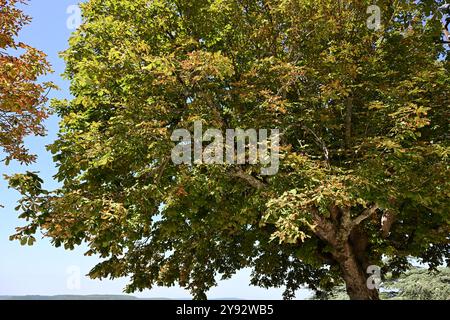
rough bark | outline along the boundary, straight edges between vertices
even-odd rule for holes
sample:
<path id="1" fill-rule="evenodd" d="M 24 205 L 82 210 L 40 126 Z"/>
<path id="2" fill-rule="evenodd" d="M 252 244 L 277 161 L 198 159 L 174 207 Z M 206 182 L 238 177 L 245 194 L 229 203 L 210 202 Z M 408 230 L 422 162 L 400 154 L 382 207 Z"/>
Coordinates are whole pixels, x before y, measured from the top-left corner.
<path id="1" fill-rule="evenodd" d="M 392 226 L 395 221 L 395 214 L 389 211 L 387 211 L 382 215 L 381 224 L 382 238 L 388 238 L 390 234 L 390 231 Z"/>
<path id="2" fill-rule="evenodd" d="M 378 291 L 369 289 L 367 284 L 367 280 L 369 276 L 366 272 L 369 265 L 366 252 L 369 243 L 366 234 L 360 226 L 361 222 L 373 215 L 378 208 L 376 204 L 365 210 L 361 215 L 354 219 L 351 218 L 350 212 L 350 208 L 340 208 L 334 207 L 330 208 L 330 219 L 327 219 L 320 215 L 315 207 L 311 210 L 316 227 L 314 231 L 317 236 L 329 244 L 333 249 L 332 256 L 336 263 L 340 266 L 342 277 L 346 284 L 347 292 L 351 300 L 379 300 Z"/>
<path id="3" fill-rule="evenodd" d="M 351 300 L 379 300 L 378 292 L 376 289 L 372 290 L 368 288 L 367 283 L 368 276 L 364 267 L 359 260 L 355 253 L 351 243 L 347 242 L 333 254 L 340 267 L 342 275 L 346 285 L 347 293 Z"/>

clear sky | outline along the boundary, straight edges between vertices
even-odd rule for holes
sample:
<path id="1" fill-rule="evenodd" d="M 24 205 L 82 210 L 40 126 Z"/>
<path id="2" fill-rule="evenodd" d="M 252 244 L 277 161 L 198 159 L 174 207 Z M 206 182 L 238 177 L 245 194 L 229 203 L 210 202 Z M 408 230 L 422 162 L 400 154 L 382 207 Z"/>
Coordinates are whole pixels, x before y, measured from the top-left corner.
<path id="1" fill-rule="evenodd" d="M 18 242 L 10 242 L 8 238 L 14 232 L 14 228 L 25 224 L 19 220 L 14 209 L 19 196 L 14 190 L 8 190 L 5 182 L 0 178 L 0 203 L 5 207 L 0 209 L 0 295 L 47 295 L 70 294 L 80 295 L 89 294 L 121 294 L 127 280 L 102 281 L 92 280 L 84 276 L 99 260 L 96 257 L 84 257 L 85 248 L 78 248 L 72 251 L 52 247 L 47 239 L 40 240 L 32 247 L 21 247 Z M 61 79 L 60 75 L 64 70 L 64 63 L 57 54 L 67 47 L 71 31 L 67 26 L 67 21 L 70 17 L 66 10 L 72 5 L 77 4 L 76 0 L 32 0 L 23 10 L 33 18 L 32 23 L 23 29 L 19 36 L 20 40 L 45 52 L 56 73 L 40 80 L 52 81 L 60 87 L 60 91 L 51 91 L 49 98 L 70 98 L 67 81 Z M 58 131 L 58 119 L 54 117 L 46 122 L 48 134 L 45 138 L 27 138 L 27 145 L 31 151 L 39 156 L 37 163 L 27 167 L 12 163 L 8 168 L 0 162 L 0 173 L 11 174 L 27 171 L 38 171 L 45 181 L 47 189 L 58 186 L 52 178 L 56 170 L 50 154 L 45 150 L 45 146 L 54 140 Z M 231 297 L 245 299 L 280 299 L 283 289 L 266 290 L 249 286 L 249 271 L 242 271 L 229 281 L 221 282 L 218 287 L 210 291 L 208 295 L 210 299 Z M 189 298 L 189 293 L 180 288 L 155 288 L 135 296 L 148 297 Z M 301 299 L 310 295 L 306 290 L 301 290 L 296 297 Z M 77 273 L 79 269 L 81 276 L 79 283 L 73 280 Z"/>

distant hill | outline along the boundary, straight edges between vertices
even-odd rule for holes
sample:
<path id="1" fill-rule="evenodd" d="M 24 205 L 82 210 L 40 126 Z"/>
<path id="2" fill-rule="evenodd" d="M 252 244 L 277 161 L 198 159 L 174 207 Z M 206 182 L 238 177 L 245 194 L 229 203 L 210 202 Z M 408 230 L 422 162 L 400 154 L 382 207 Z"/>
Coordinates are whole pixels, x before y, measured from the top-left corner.
<path id="1" fill-rule="evenodd" d="M 10 300 L 27 300 L 25 301 L 34 300 L 87 300 L 191 300 L 190 298 L 176 299 L 162 298 L 139 298 L 134 296 L 128 295 L 57 295 L 53 296 L 31 295 L 25 296 L 0 296 L 0 301 Z M 214 300 L 242 300 L 244 299 L 232 298 L 222 298 L 218 299 L 211 299 Z"/>
<path id="2" fill-rule="evenodd" d="M 0 300 L 171 300 L 166 298 L 138 298 L 134 296 L 126 295 L 58 295 L 52 296 L 30 295 L 25 296 L 0 296 Z"/>

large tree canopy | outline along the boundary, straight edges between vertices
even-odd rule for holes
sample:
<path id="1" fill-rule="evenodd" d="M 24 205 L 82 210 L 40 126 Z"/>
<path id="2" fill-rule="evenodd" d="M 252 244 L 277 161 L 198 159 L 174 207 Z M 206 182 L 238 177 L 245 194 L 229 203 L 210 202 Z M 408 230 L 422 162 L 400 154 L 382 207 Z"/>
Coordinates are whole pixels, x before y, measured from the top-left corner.
<path id="1" fill-rule="evenodd" d="M 24 137 L 28 135 L 44 135 L 44 129 L 41 122 L 47 117 L 47 111 L 44 106 L 46 100 L 45 91 L 54 86 L 50 83 L 37 83 L 38 77 L 51 71 L 44 53 L 26 44 L 17 41 L 16 37 L 23 26 L 30 22 L 30 18 L 19 9 L 17 5 L 27 3 L 23 0 L 0 0 L 0 146 L 6 154 L 6 163 L 13 159 L 25 163 L 29 163 L 36 159 L 31 155 L 23 144 Z"/>
<path id="2" fill-rule="evenodd" d="M 291 298 L 302 285 L 324 292 L 344 281 L 351 299 L 378 299 L 378 292 L 367 287 L 366 267 L 376 265 L 398 273 L 408 269 L 407 257 L 413 256 L 435 268 L 449 253 L 449 129 L 450 77 L 445 48 L 439 42 L 442 28 L 437 8 L 441 1 L 378 1 L 382 16 L 382 28 L 372 31 L 367 25 L 367 9 L 373 1 L 297 0 L 91 0 L 82 5 L 84 22 L 70 40 L 70 48 L 63 54 L 74 100 L 57 102 L 55 109 L 62 120 L 58 139 L 51 146 L 62 187 L 52 191 L 42 190 L 40 178 L 34 173 L 12 176 L 9 183 L 24 195 L 18 208 L 29 224 L 12 237 L 33 243 L 35 233 L 40 231 L 56 245 L 71 249 L 85 241 L 89 246 L 88 255 L 98 255 L 104 259 L 89 274 L 94 278 L 131 276 L 128 293 L 157 285 L 170 286 L 178 284 L 190 290 L 195 298 L 202 299 L 220 276 L 226 279 L 242 268 L 253 269 L 251 284 L 263 287 L 286 287 L 285 298 Z M 170 138 L 174 128 L 192 129 L 193 121 L 202 121 L 204 128 L 280 129 L 281 135 L 281 161 L 278 175 L 261 177 L 258 165 L 174 165 L 169 157 L 174 144 Z"/>

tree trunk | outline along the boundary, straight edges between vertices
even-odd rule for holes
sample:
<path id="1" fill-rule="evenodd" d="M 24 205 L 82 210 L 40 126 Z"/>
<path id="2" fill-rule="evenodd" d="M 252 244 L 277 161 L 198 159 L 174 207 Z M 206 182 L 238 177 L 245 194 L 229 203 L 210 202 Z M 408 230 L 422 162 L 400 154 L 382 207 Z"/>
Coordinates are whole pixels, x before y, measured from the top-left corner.
<path id="1" fill-rule="evenodd" d="M 351 208 L 343 208 L 333 207 L 329 210 L 331 219 L 327 219 L 322 216 L 317 208 L 313 207 L 311 212 L 315 226 L 313 230 L 318 237 L 333 248 L 331 254 L 333 259 L 340 267 L 341 271 L 341 275 L 346 284 L 347 292 L 351 300 L 379 300 L 378 290 L 369 288 L 367 279 L 372 275 L 366 273 L 369 262 L 366 252 L 369 243 L 367 235 L 359 225 L 364 220 L 374 213 L 379 207 L 373 206 L 357 218 L 351 220 Z"/>
<path id="2" fill-rule="evenodd" d="M 367 280 L 370 275 L 367 274 L 365 268 L 357 258 L 350 243 L 347 243 L 334 253 L 334 257 L 339 264 L 342 276 L 346 284 L 347 293 L 351 300 L 379 300 L 378 290 L 374 289 L 372 290 L 368 288 Z"/>

